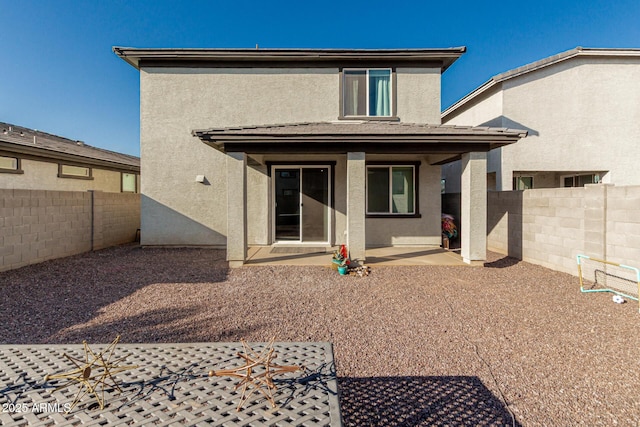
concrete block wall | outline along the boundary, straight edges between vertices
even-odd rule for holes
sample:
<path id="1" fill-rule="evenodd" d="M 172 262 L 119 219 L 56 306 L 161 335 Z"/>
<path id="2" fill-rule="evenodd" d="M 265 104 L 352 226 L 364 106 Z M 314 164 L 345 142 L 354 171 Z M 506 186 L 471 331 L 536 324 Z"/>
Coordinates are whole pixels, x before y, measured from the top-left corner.
<path id="1" fill-rule="evenodd" d="M 509 255 L 536 264 L 575 275 L 577 274 L 576 255 L 582 254 L 640 268 L 640 186 L 615 187 L 611 185 L 588 185 L 583 188 L 560 188 L 488 193 L 488 231 L 487 245 L 489 250 Z"/>
<path id="2" fill-rule="evenodd" d="M 521 191 L 497 192 L 488 193 L 488 210 L 492 218 L 488 227 L 488 249 L 553 269 L 573 274 L 576 273 L 576 255 L 584 252 L 584 227 L 585 221 L 584 188 L 556 188 Z"/>
<path id="3" fill-rule="evenodd" d="M 0 270 L 7 270 L 47 260 L 81 253 L 91 249 L 90 235 L 91 231 L 91 195 L 87 192 L 74 192 L 10 189 L 0 189 Z"/>
<path id="4" fill-rule="evenodd" d="M 635 267 L 640 269 L 640 186 L 625 186 L 619 187 L 607 186 L 606 215 L 606 258 L 611 261 Z"/>
<path id="5" fill-rule="evenodd" d="M 136 231 L 139 227 L 139 194 L 101 193 L 94 193 L 99 204 L 94 206 L 94 217 L 102 217 L 102 224 L 95 224 L 92 228 L 92 193 L 59 191 L 10 189 L 0 189 L 0 272 L 48 260 L 77 254 L 92 250 L 92 229 L 98 234 L 109 237 L 101 240 L 102 247 L 134 240 Z M 130 236 L 129 240 L 124 239 L 125 234 Z M 134 231 L 124 233 L 125 229 Z"/>
<path id="6" fill-rule="evenodd" d="M 140 227 L 140 195 L 132 193 L 118 193 L 94 192 L 94 228 L 93 249 L 96 250 L 120 244 L 132 242 L 135 240 L 137 231 Z"/>

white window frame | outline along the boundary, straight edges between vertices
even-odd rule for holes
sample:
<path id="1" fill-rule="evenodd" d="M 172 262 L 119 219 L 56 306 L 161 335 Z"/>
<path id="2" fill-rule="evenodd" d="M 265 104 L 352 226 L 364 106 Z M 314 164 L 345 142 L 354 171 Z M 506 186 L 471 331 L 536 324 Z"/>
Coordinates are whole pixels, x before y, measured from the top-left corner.
<path id="1" fill-rule="evenodd" d="M 59 165 L 58 176 L 59 178 L 72 179 L 77 179 L 92 180 L 94 179 L 92 174 L 94 169 L 91 167 L 74 164 L 60 163 Z M 88 175 L 82 175 L 70 173 L 65 173 L 65 167 L 82 168 L 87 170 Z"/>
<path id="2" fill-rule="evenodd" d="M 363 117 L 372 118 L 389 118 L 394 117 L 394 73 L 392 68 L 344 68 L 342 71 L 342 116 L 346 118 L 359 118 Z M 387 116 L 371 116 L 369 109 L 369 84 L 370 80 L 369 75 L 370 71 L 385 71 L 388 70 L 390 76 L 389 85 L 389 95 L 390 103 L 389 108 L 390 114 Z M 353 71 L 366 71 L 366 115 L 349 115 L 345 114 L 346 110 L 346 83 L 346 77 L 347 73 Z"/>
<path id="3" fill-rule="evenodd" d="M 417 194 L 416 177 L 416 165 L 412 164 L 371 164 L 366 166 L 366 186 L 365 190 L 366 202 L 366 215 L 375 216 L 413 216 L 418 215 L 417 202 L 416 198 Z M 369 199 L 368 195 L 369 181 L 369 176 L 368 172 L 370 168 L 389 168 L 389 188 L 388 186 L 389 194 L 389 212 L 369 212 Z M 393 168 L 408 168 L 408 167 L 412 168 L 413 186 L 413 211 L 405 213 L 393 212 Z"/>

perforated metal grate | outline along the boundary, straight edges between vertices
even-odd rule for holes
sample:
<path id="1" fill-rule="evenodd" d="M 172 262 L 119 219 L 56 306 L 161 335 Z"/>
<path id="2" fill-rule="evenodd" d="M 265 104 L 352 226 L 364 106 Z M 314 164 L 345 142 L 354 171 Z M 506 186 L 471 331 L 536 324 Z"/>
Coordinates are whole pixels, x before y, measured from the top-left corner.
<path id="1" fill-rule="evenodd" d="M 123 393 L 108 389 L 105 394 L 105 407 L 102 411 L 91 397 L 85 396 L 79 405 L 68 414 L 64 413 L 65 405 L 72 402 L 78 390 L 77 384 L 54 392 L 55 384 L 45 383 L 43 379 L 46 374 L 65 372 L 75 367 L 62 354 L 82 358 L 84 353 L 81 345 L 0 345 L 0 425 L 32 426 L 85 425 L 206 425 L 236 427 L 254 425 L 277 426 L 342 426 L 331 343 L 276 343 L 274 347 L 278 356 L 273 362 L 285 365 L 304 365 L 308 370 L 273 378 L 277 388 L 274 397 L 278 406 L 274 409 L 263 396 L 255 392 L 239 412 L 235 412 L 240 398 L 240 391 L 233 390 L 238 380 L 226 377 L 208 377 L 209 370 L 228 368 L 241 365 L 243 361 L 236 355 L 243 350 L 241 343 L 204 343 L 200 344 L 118 344 L 114 357 L 126 357 L 126 364 L 140 367 L 117 374 L 116 379 Z M 254 350 L 261 351 L 265 343 L 250 343 Z M 90 345 L 93 350 L 100 350 L 107 345 Z"/>

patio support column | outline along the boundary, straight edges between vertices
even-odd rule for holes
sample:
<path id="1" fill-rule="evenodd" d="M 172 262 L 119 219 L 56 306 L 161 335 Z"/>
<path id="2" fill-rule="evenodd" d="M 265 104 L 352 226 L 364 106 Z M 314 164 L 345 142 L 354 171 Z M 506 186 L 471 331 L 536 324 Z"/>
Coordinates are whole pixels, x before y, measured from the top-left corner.
<path id="1" fill-rule="evenodd" d="M 243 265 L 246 259 L 247 251 L 247 233 L 246 190 L 246 169 L 247 157 L 245 152 L 232 152 L 227 155 L 226 162 L 227 178 L 227 260 L 231 268 L 239 267 Z"/>
<path id="2" fill-rule="evenodd" d="M 485 152 L 470 152 L 462 155 L 461 190 L 461 254 L 464 262 L 471 264 L 479 263 L 486 260 L 487 234 L 487 207 L 486 162 L 487 156 Z"/>
<path id="3" fill-rule="evenodd" d="M 365 196 L 366 171 L 365 158 L 365 152 L 349 152 L 347 155 L 347 246 L 352 259 L 362 262 L 365 260 L 365 205 L 366 201 Z"/>

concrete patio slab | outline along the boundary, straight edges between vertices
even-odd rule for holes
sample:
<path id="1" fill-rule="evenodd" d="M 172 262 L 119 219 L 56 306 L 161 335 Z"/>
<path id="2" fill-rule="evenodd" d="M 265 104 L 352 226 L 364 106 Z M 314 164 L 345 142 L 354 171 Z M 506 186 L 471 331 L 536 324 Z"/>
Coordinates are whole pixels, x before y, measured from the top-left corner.
<path id="1" fill-rule="evenodd" d="M 270 246 L 266 247 L 249 247 L 246 265 L 304 265 L 329 266 L 331 262 L 332 252 L 337 248 L 329 247 L 319 247 L 315 246 L 311 248 L 288 246 Z"/>
<path id="2" fill-rule="evenodd" d="M 256 425 L 273 426 L 341 426 L 332 344 L 325 342 L 275 343 L 276 357 L 274 364 L 306 366 L 306 371 L 281 375 L 273 378 L 277 388 L 273 397 L 278 407 L 273 408 L 263 395 L 257 392 L 250 396 L 240 411 L 235 411 L 242 393 L 233 389 L 240 379 L 228 377 L 208 377 L 209 369 L 219 370 L 240 366 L 245 362 L 236 354 L 242 351 L 242 344 L 235 343 L 167 344 L 118 344 L 111 361 L 125 358 L 119 365 L 137 365 L 138 367 L 113 375 L 123 393 L 105 387 L 104 394 L 105 409 L 101 409 L 92 395 L 83 395 L 78 405 L 66 414 L 80 387 L 78 383 L 56 390 L 63 380 L 44 381 L 44 375 L 68 372 L 76 367 L 64 354 L 84 359 L 83 345 L 0 345 L 0 358 L 0 425 L 26 426 L 31 425 L 171 425 L 182 424 L 191 425 L 242 426 Z M 89 345 L 94 352 L 100 351 L 108 345 Z M 251 344 L 253 351 L 264 349 L 264 343 Z"/>
<path id="3" fill-rule="evenodd" d="M 462 259 L 459 253 L 432 246 L 424 246 L 420 247 L 384 247 L 367 249 L 366 254 L 366 260 L 368 265 L 392 265 L 403 266 L 426 265 L 440 265 L 469 266 Z"/>
<path id="4" fill-rule="evenodd" d="M 457 252 L 445 250 L 439 247 L 431 246 L 413 246 L 411 247 L 389 247 L 371 248 L 366 250 L 366 264 L 371 266 L 380 265 L 396 265 L 400 266 L 423 265 L 455 265 L 466 266 L 461 257 Z M 271 247 L 249 247 L 247 265 L 317 265 L 330 266 L 333 251 L 338 249 L 335 247 L 269 246 Z"/>

